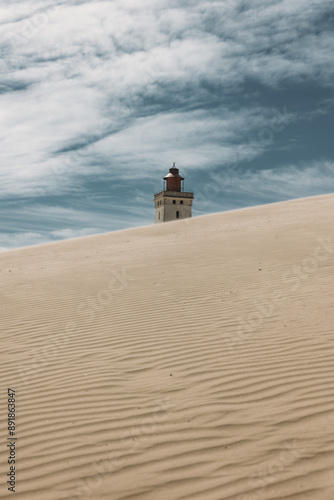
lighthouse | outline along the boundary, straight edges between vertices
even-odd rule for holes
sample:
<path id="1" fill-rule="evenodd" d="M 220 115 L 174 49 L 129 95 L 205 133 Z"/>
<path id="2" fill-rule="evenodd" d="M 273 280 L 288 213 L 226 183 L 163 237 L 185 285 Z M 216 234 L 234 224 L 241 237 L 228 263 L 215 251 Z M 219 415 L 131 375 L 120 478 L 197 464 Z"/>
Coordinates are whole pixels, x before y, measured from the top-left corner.
<path id="1" fill-rule="evenodd" d="M 163 178 L 163 189 L 161 192 L 154 194 L 155 212 L 155 223 L 159 223 L 188 218 L 192 217 L 192 202 L 194 198 L 193 192 L 184 192 L 184 178 L 179 174 L 179 170 L 173 162 L 173 166 L 169 169 L 169 173 Z"/>

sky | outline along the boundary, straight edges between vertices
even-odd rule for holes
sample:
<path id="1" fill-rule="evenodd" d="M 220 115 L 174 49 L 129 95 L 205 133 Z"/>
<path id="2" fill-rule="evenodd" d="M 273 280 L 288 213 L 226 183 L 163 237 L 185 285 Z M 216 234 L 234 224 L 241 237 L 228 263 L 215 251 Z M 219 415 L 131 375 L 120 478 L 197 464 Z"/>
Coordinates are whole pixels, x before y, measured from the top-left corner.
<path id="1" fill-rule="evenodd" d="M 222 0 L 218 1 L 130 0 L 96 1 L 66 0 L 2 0 L 0 10 L 0 140 L 0 251 L 70 238 L 152 224 L 154 220 L 153 194 L 162 189 L 162 179 L 174 162 L 185 179 L 185 191 L 194 191 L 193 216 L 334 192 L 333 118 L 334 96 L 334 0 Z"/>

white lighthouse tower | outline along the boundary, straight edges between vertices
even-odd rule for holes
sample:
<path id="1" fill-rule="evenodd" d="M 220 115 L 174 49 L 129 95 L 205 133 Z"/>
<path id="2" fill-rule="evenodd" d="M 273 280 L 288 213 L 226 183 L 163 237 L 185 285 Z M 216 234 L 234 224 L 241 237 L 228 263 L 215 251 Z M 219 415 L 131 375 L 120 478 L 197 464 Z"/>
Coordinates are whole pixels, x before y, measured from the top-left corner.
<path id="1" fill-rule="evenodd" d="M 177 169 L 174 162 L 172 168 L 169 169 L 169 173 L 163 178 L 164 182 L 163 191 L 159 192 L 154 195 L 155 211 L 155 223 L 165 222 L 179 219 L 183 219 L 192 217 L 192 202 L 194 198 L 193 192 L 184 192 L 184 178 L 179 173 L 178 167 Z"/>

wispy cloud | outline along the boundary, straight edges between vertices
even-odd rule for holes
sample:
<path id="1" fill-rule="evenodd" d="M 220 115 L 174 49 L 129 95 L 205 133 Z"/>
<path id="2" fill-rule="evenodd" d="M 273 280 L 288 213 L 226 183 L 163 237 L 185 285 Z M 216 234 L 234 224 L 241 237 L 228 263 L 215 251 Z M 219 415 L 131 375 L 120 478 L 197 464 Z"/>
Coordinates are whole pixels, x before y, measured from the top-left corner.
<path id="1" fill-rule="evenodd" d="M 279 169 L 267 169 L 257 170 L 246 168 L 233 175 L 228 175 L 224 172 L 211 174 L 206 178 L 206 182 L 199 190 L 199 201 L 194 211 L 196 215 L 248 206 L 275 202 L 330 193 L 334 192 L 334 161 L 324 160 L 297 163 L 281 165 Z"/>

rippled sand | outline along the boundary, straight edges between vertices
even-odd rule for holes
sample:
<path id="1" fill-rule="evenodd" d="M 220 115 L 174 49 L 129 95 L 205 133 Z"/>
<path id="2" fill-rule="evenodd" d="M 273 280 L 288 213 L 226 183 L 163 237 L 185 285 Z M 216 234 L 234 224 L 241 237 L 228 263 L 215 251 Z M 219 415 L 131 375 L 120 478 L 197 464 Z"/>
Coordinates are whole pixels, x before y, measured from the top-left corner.
<path id="1" fill-rule="evenodd" d="M 18 250 L 0 254 L 1 297 L 1 431 L 0 498 L 14 498 L 7 489 L 6 412 L 7 387 L 17 390 L 17 470 L 16 499 L 201 500 L 334 499 L 334 195 L 330 195 L 235 211 Z"/>

